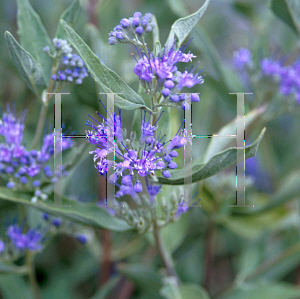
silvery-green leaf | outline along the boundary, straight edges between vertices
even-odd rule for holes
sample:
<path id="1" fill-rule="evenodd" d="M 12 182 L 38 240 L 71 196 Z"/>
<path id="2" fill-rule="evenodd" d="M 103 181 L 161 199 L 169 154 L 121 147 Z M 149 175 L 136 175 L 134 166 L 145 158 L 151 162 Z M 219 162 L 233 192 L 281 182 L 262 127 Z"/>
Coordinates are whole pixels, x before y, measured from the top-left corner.
<path id="1" fill-rule="evenodd" d="M 92 76 L 102 89 L 105 93 L 122 93 L 120 94 L 116 94 L 115 99 L 115 105 L 122 109 L 129 110 L 133 110 L 138 108 L 143 109 L 149 110 L 145 105 L 144 100 L 133 90 L 113 71 L 104 65 L 100 60 L 91 50 L 82 39 L 78 36 L 76 32 L 71 28 L 62 20 L 61 21 L 66 34 L 69 41 L 73 46 L 84 61 Z"/>
<path id="2" fill-rule="evenodd" d="M 274 13 L 293 30 L 300 35 L 300 2 L 297 0 L 272 0 L 271 5 L 271 7 Z"/>
<path id="3" fill-rule="evenodd" d="M 217 137 L 215 138 L 211 138 L 211 140 L 204 156 L 204 157 L 203 161 L 206 162 L 211 158 L 217 153 L 229 146 L 233 143 L 237 143 L 235 138 Z M 262 115 L 266 109 L 266 106 L 263 106 L 246 114 L 244 118 L 245 122 L 245 129 L 246 129 L 258 119 L 258 117 Z M 221 129 L 216 135 L 222 136 L 229 135 L 236 135 L 237 130 L 236 119 L 234 119 L 234 120 L 222 127 Z"/>
<path id="4" fill-rule="evenodd" d="M 65 20 L 65 21 L 69 26 L 73 27 L 74 24 L 78 16 L 80 9 L 80 1 L 78 0 L 74 0 L 71 4 L 62 14 L 60 18 L 61 19 Z M 66 36 L 64 31 L 60 22 L 59 22 L 56 33 L 56 35 L 55 35 L 57 38 L 66 39 Z"/>
<path id="5" fill-rule="evenodd" d="M 203 5 L 199 8 L 199 10 L 192 14 L 186 17 L 176 20 L 172 26 L 167 40 L 165 46 L 167 50 L 171 48 L 174 42 L 175 37 L 177 37 L 177 42 L 176 40 L 177 48 L 181 47 L 180 46 L 194 27 L 198 22 L 206 10 L 209 4 L 210 0 L 206 0 Z"/>
<path id="6" fill-rule="evenodd" d="M 232 166 L 236 165 L 237 161 L 237 147 L 233 147 L 225 150 L 215 155 L 206 163 L 202 163 L 196 164 L 192 166 L 192 183 L 203 180 L 216 174 Z M 180 170 L 172 171 L 171 174 L 171 178 L 168 179 L 163 177 L 158 177 L 160 184 L 177 185 L 183 185 L 185 176 L 185 168 Z M 261 132 L 259 136 L 254 143 L 246 147 L 245 148 L 245 159 L 255 156 L 258 149 L 259 144 L 262 139 L 265 132 L 265 127 Z"/>
<path id="7" fill-rule="evenodd" d="M 48 54 L 43 51 L 44 46 L 48 46 L 53 50 L 53 46 L 44 26 L 43 25 L 39 16 L 33 9 L 28 0 L 17 0 L 18 6 L 18 34 L 20 38 L 20 43 L 22 47 L 32 55 L 40 66 L 41 66 L 43 75 L 45 82 L 49 82 L 53 60 Z"/>
<path id="8" fill-rule="evenodd" d="M 13 37 L 10 32 L 6 32 L 5 37 L 10 54 L 14 64 L 24 79 L 30 89 L 38 96 L 40 96 L 42 92 L 46 87 L 46 85 L 43 77 L 42 70 L 40 66 L 31 55 L 31 54 L 21 47 L 19 43 Z"/>
<path id="9" fill-rule="evenodd" d="M 45 212 L 58 216 L 64 217 L 77 222 L 91 226 L 108 229 L 116 231 L 124 231 L 132 229 L 126 222 L 120 219 L 113 216 L 106 210 L 93 204 L 88 204 L 73 200 L 68 199 L 63 196 L 63 205 L 69 205 L 72 207 L 66 207 L 54 206 L 54 198 L 52 193 L 46 201 L 42 201 L 35 203 L 31 203 L 32 194 L 26 192 L 16 191 L 3 187 L 0 187 L 0 199 L 1 199 L 20 204 L 24 204 L 38 209 Z"/>

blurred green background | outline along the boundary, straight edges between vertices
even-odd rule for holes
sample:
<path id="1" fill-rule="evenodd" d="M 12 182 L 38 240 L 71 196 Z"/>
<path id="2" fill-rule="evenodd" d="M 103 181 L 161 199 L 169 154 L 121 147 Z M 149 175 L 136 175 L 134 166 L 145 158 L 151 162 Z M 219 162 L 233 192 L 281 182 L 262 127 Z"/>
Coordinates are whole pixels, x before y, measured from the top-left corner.
<path id="1" fill-rule="evenodd" d="M 267 130 L 259 149 L 258 156 L 246 162 L 246 204 L 255 204 L 256 210 L 228 208 L 235 200 L 235 169 L 229 169 L 214 177 L 193 185 L 201 200 L 201 208 L 192 208 L 175 223 L 165 229 L 164 237 L 172 252 L 178 274 L 182 281 L 203 285 L 212 297 L 225 298 L 300 298 L 300 293 L 297 287 L 300 283 L 300 232 L 299 204 L 300 184 L 300 108 L 294 103 L 293 96 L 288 99 L 279 94 L 277 85 L 258 80 L 254 76 L 261 59 L 265 57 L 299 59 L 299 35 L 272 13 L 270 1 L 249 0 L 239 1 L 212 0 L 205 14 L 190 36 L 193 40 L 188 48 L 196 55 L 204 74 L 205 83 L 192 91 L 201 92 L 201 103 L 192 105 L 193 134 L 202 135 L 214 134 L 236 117 L 236 97 L 228 93 L 240 91 L 255 93 L 246 97 L 245 114 L 269 102 L 268 110 L 246 129 L 246 144 L 254 140 L 264 126 Z M 36 259 L 37 278 L 42 290 L 43 298 L 142 298 L 162 298 L 159 292 L 161 281 L 157 270 L 162 266 L 150 235 L 143 236 L 133 232 L 118 233 L 95 229 L 94 242 L 84 247 L 67 235 L 57 235 Z M 134 89 L 138 91 L 138 81 L 132 70 L 136 62 L 132 57 L 133 47 L 125 45 L 107 46 L 108 34 L 122 18 L 131 16 L 135 11 L 150 12 L 156 16 L 159 25 L 162 45 L 166 39 L 172 24 L 175 20 L 197 10 L 203 2 L 190 0 L 147 1 L 129 0 L 82 0 L 80 14 L 74 28 L 106 65 L 115 71 Z M 17 38 L 17 6 L 15 1 L 0 0 L 0 86 L 0 104 L 4 108 L 5 104 L 14 102 L 18 111 L 27 110 L 25 141 L 30 145 L 39 115 L 39 104 L 35 96 L 28 88 L 10 59 L 3 34 L 7 29 Z M 71 95 L 63 96 L 63 121 L 66 127 L 80 135 L 85 133 L 88 116 L 101 109 L 97 99 L 104 99 L 90 77 L 81 86 L 74 86 L 70 89 Z M 93 165 L 92 157 L 87 154 L 91 147 L 85 153 L 79 165 L 72 172 L 65 185 L 66 194 L 79 200 L 96 202 L 103 198 L 104 185 Z M 62 0 L 31 0 L 31 4 L 40 16 L 51 38 L 53 38 L 61 14 L 72 1 Z M 233 52 L 242 47 L 249 48 L 253 52 L 254 71 L 250 73 L 251 83 L 245 84 L 237 70 L 232 67 Z M 25 298 L 23 278 L 0 274 L 0 298 Z M 193 162 L 201 159 L 211 139 L 193 139 Z M 3 224 L 8 214 L 12 218 L 18 214 L 19 206 L 0 200 L 0 216 Z M 173 113 L 170 123 L 176 132 L 183 118 L 183 112 Z M 133 117 L 133 111 L 122 111 L 125 127 L 130 128 Z M 53 123 L 53 109 L 49 109 L 48 122 Z M 40 217 L 39 212 L 31 210 L 33 219 Z M 266 96 L 269 87 L 272 92 L 271 98 Z M 165 187 L 164 196 L 168 196 L 169 187 Z M 110 293 L 105 297 L 101 297 L 105 290 Z"/>

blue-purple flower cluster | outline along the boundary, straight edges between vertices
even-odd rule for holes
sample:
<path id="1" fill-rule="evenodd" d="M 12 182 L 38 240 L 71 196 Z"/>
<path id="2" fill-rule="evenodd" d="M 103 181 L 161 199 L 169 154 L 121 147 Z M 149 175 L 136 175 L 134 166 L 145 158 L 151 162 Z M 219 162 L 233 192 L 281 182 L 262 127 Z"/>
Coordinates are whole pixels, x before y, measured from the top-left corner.
<path id="1" fill-rule="evenodd" d="M 84 78 L 88 77 L 89 73 L 86 67 L 84 62 L 79 55 L 72 53 L 73 49 L 70 45 L 69 46 L 66 40 L 54 38 L 53 43 L 56 51 L 56 55 L 60 60 L 57 73 L 51 76 L 52 80 L 64 82 L 74 82 L 77 84 L 81 84 Z M 45 47 L 43 51 L 50 53 L 49 47 Z"/>
<path id="2" fill-rule="evenodd" d="M 177 65 L 180 62 L 187 63 L 196 57 L 191 52 L 187 53 L 184 53 L 186 46 L 178 50 L 175 50 L 175 42 L 171 49 L 166 54 L 163 50 L 163 53 L 156 56 L 152 53 L 146 53 L 138 50 L 139 59 L 136 59 L 137 63 L 134 68 L 134 72 L 139 78 L 142 85 L 146 90 L 150 90 L 150 94 L 161 93 L 162 96 L 157 96 L 157 106 L 172 105 L 177 107 L 179 103 L 183 109 L 188 109 L 186 101 L 183 105 L 182 101 L 186 100 L 185 94 L 178 94 L 184 87 L 191 88 L 197 84 L 201 84 L 204 82 L 203 77 L 199 75 L 201 71 L 194 74 L 195 70 L 199 64 L 199 62 L 193 67 L 182 72 L 178 70 Z M 199 95 L 195 93 L 191 95 L 191 101 L 196 102 L 200 101 Z"/>
<path id="3" fill-rule="evenodd" d="M 21 250 L 38 251 L 42 250 L 43 246 L 42 244 L 43 240 L 43 234 L 37 229 L 29 229 L 25 234 L 24 231 L 24 227 L 17 224 L 13 224 L 8 227 L 6 233 L 11 243 L 16 249 Z"/>
<path id="4" fill-rule="evenodd" d="M 21 252 L 26 250 L 33 251 L 40 251 L 43 249 L 45 240 L 49 238 L 50 234 L 55 234 L 61 230 L 62 223 L 63 221 L 59 218 L 50 216 L 48 213 L 44 213 L 42 217 L 48 224 L 42 228 L 37 228 L 33 229 L 28 227 L 28 223 L 25 221 L 20 225 L 16 223 L 11 224 L 6 227 L 7 242 L 5 242 L 0 239 L 0 254 L 5 251 L 9 257 L 10 254 L 17 255 Z M 78 233 L 78 228 L 81 228 L 76 226 L 74 231 L 74 224 L 70 222 L 68 226 L 65 222 L 65 227 L 69 227 L 63 231 L 75 237 L 81 244 L 88 244 L 88 237 L 86 234 Z"/>
<path id="5" fill-rule="evenodd" d="M 119 115 L 114 115 L 110 114 L 108 120 L 99 114 L 104 121 L 101 123 L 93 119 L 97 124 L 87 121 L 87 125 L 93 129 L 86 132 L 86 136 L 92 144 L 98 145 L 96 149 L 89 153 L 94 155 L 94 161 L 96 161 L 96 167 L 101 175 L 105 175 L 110 167 L 114 167 L 114 174 L 109 177 L 109 182 L 118 186 L 119 190 L 116 195 L 118 197 L 128 194 L 142 193 L 142 185 L 138 177 L 145 177 L 156 172 L 161 172 L 164 177 L 169 178 L 171 177 L 169 170 L 177 168 L 177 164 L 172 160 L 179 155 L 176 150 L 186 145 L 186 140 L 184 132 L 180 127 L 176 135 L 169 141 L 163 141 L 165 137 L 160 134 L 156 138 L 155 133 L 158 127 L 156 125 L 161 115 L 153 125 L 150 124 L 150 116 L 146 122 L 146 111 L 141 117 L 141 134 L 138 147 L 135 142 L 135 134 L 131 132 L 130 139 L 126 139 L 126 132 L 122 128 L 121 114 L 119 110 Z M 121 162 L 116 162 L 107 160 L 107 154 L 115 152 L 116 158 Z M 151 194 L 158 192 L 160 188 L 149 187 L 148 190 Z M 110 142 L 110 135 L 113 141 L 115 136 L 115 142 Z M 117 183 L 120 177 L 121 183 Z"/>
<path id="6" fill-rule="evenodd" d="M 295 95 L 297 102 L 300 103 L 300 62 L 296 61 L 293 65 L 285 66 L 281 62 L 268 58 L 266 58 L 261 61 L 261 69 L 263 74 L 271 77 L 278 81 L 280 87 L 280 91 L 282 95 Z"/>
<path id="7" fill-rule="evenodd" d="M 7 112 L 4 113 L 0 119 L 0 135 L 5 139 L 0 144 L 0 174 L 9 181 L 6 186 L 9 188 L 24 188 L 35 189 L 35 195 L 32 200 L 35 201 L 39 198 L 46 199 L 46 195 L 39 190 L 41 184 L 41 180 L 50 181 L 57 179 L 57 173 L 53 173 L 50 166 L 46 165 L 54 154 L 54 133 L 51 133 L 44 136 L 43 144 L 40 150 L 35 150 L 28 151 L 22 143 L 23 137 L 25 114 L 24 112 L 21 116 L 16 116 L 15 108 L 11 109 L 9 105 L 7 105 Z M 71 140 L 67 139 L 62 139 L 62 150 L 66 150 L 72 146 Z M 67 172 L 63 172 L 63 175 L 67 175 Z"/>
<path id="8" fill-rule="evenodd" d="M 109 44 L 113 45 L 119 43 L 131 43 L 139 45 L 140 44 L 139 37 L 143 37 L 147 33 L 151 32 L 155 25 L 155 24 L 152 20 L 152 14 L 147 12 L 144 16 L 139 12 L 135 12 L 133 17 L 129 18 L 130 19 L 124 18 L 120 21 L 120 24 L 115 27 L 109 34 Z"/>

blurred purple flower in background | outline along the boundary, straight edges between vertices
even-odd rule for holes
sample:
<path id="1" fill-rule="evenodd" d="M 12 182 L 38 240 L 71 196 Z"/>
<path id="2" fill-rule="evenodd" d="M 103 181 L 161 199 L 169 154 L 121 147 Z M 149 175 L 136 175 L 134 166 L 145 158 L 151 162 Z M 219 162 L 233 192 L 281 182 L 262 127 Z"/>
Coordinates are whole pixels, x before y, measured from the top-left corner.
<path id="1" fill-rule="evenodd" d="M 276 80 L 279 84 L 279 90 L 282 95 L 295 95 L 296 100 L 300 105 L 300 61 L 296 61 L 293 65 L 285 66 L 279 62 L 268 58 L 264 58 L 261 62 L 260 66 L 263 74 L 271 77 Z"/>
<path id="2" fill-rule="evenodd" d="M 233 64 L 237 69 L 241 70 L 245 68 L 245 66 L 247 66 L 251 67 L 252 63 L 252 55 L 250 50 L 245 48 L 241 48 L 233 53 Z"/>

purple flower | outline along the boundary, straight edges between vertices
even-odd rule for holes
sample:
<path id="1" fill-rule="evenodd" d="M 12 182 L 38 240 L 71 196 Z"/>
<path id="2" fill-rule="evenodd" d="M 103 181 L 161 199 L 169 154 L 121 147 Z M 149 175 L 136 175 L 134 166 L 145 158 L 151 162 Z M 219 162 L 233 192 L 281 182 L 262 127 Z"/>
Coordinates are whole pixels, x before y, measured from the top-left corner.
<path id="1" fill-rule="evenodd" d="M 144 84 L 147 83 L 151 88 L 152 79 L 156 78 L 156 82 L 160 82 L 156 88 L 163 96 L 165 98 L 162 102 L 170 101 L 173 103 L 179 102 L 178 96 L 175 94 L 185 87 L 190 88 L 197 84 L 202 84 L 204 81 L 199 71 L 195 74 L 193 73 L 199 63 L 197 63 L 193 69 L 185 70 L 182 74 L 177 68 L 177 63 L 182 62 L 186 63 L 192 60 L 195 56 L 191 53 L 183 53 L 186 47 L 179 50 L 175 50 L 175 42 L 173 46 L 166 54 L 165 51 L 161 54 L 161 53 L 156 56 L 152 53 L 138 52 L 140 58 L 134 68 L 134 72 Z M 194 101 L 198 101 L 198 97 L 193 97 Z"/>
<path id="2" fill-rule="evenodd" d="M 130 21 L 128 19 L 124 18 L 120 21 L 120 22 L 123 27 L 126 28 L 129 26 L 130 26 Z"/>
<path id="3" fill-rule="evenodd" d="M 247 49 L 243 48 L 242 48 L 239 50 L 234 52 L 233 63 L 236 68 L 241 70 L 246 66 L 251 66 L 252 62 L 251 51 Z"/>
<path id="4" fill-rule="evenodd" d="M 180 217 L 180 215 L 187 212 L 189 208 L 190 207 L 184 206 L 183 207 L 184 203 L 183 201 L 181 204 L 180 202 L 177 208 L 177 211 L 176 216 L 179 217 Z"/>
<path id="5" fill-rule="evenodd" d="M 87 237 L 84 235 L 79 235 L 78 234 L 77 239 L 81 244 L 85 245 L 88 241 Z"/>
<path id="6" fill-rule="evenodd" d="M 17 188 L 25 185 L 32 186 L 32 182 L 31 177 L 35 177 L 39 175 L 44 165 L 54 153 L 54 133 L 49 134 L 44 137 L 42 149 L 38 150 L 27 151 L 23 145 L 21 145 L 23 137 L 25 114 L 24 112 L 21 118 L 16 116 L 14 105 L 12 111 L 8 105 L 7 107 L 7 112 L 2 114 L 4 115 L 0 119 L 0 135 L 4 136 L 4 142 L 0 144 L 0 153 L 1 173 L 6 175 L 10 181 L 7 184 L 7 188 Z M 72 146 L 72 141 L 63 139 L 62 148 L 64 150 Z"/>
<path id="7" fill-rule="evenodd" d="M 114 173 L 108 179 L 109 183 L 113 183 L 120 188 L 116 195 L 117 198 L 128 194 L 134 198 L 137 198 L 137 193 L 142 192 L 142 184 L 140 183 L 139 176 L 146 177 L 151 174 L 153 175 L 156 171 L 160 171 L 164 176 L 169 178 L 171 175 L 162 159 L 169 163 L 168 167 L 172 169 L 177 168 L 177 164 L 173 162 L 169 152 L 175 157 L 178 153 L 173 150 L 182 147 L 185 143 L 185 138 L 182 131 L 179 129 L 175 137 L 171 141 L 163 142 L 165 136 L 161 136 L 160 132 L 156 138 L 155 133 L 157 128 L 156 125 L 163 113 L 161 113 L 154 124 L 150 124 L 151 115 L 146 122 L 146 112 L 141 113 L 141 136 L 138 145 L 134 143 L 135 137 L 135 133 L 130 133 L 130 140 L 127 138 L 125 143 L 122 138 L 116 138 L 114 143 L 108 145 L 108 138 L 105 136 L 117 136 L 116 131 L 121 128 L 121 118 L 116 118 L 115 125 L 108 126 L 106 119 L 102 116 L 104 122 L 96 124 L 88 123 L 94 130 L 94 132 L 88 132 L 87 135 L 91 143 L 99 147 L 89 153 L 94 155 L 94 161 L 96 161 L 96 167 L 101 175 L 105 175 L 110 167 L 114 167 Z M 115 151 L 115 161 L 108 160 L 106 155 Z M 118 177 L 122 177 L 121 186 L 117 182 Z M 132 180 L 136 181 L 134 185 L 133 184 Z M 109 119 L 114 119 L 111 115 Z M 111 131 L 114 127 L 114 132 Z M 98 130 L 98 137 L 96 132 Z"/>
<path id="8" fill-rule="evenodd" d="M 142 35 L 144 30 L 143 27 L 139 26 L 140 27 L 137 27 L 135 31 L 138 35 Z"/>
<path id="9" fill-rule="evenodd" d="M 142 189 L 142 185 L 140 181 L 136 181 L 135 185 L 134 186 L 134 191 L 137 193 L 141 193 L 143 188 Z"/>
<path id="10" fill-rule="evenodd" d="M 27 233 L 23 233 L 23 228 L 20 227 L 16 224 L 9 226 L 6 233 L 13 245 L 17 248 L 21 250 L 25 250 L 27 249 L 31 251 L 41 250 L 43 246 L 41 245 L 42 239 L 42 234 L 36 230 L 34 229 L 28 230 Z"/>
<path id="11" fill-rule="evenodd" d="M 300 64 L 297 60 L 293 65 L 287 66 L 283 66 L 280 62 L 271 60 L 270 58 L 266 58 L 261 61 L 260 65 L 263 74 L 271 77 L 275 79 L 279 83 L 279 87 L 280 93 L 284 95 L 288 95 L 292 94 L 296 97 L 296 101 L 300 103 Z"/>
<path id="12" fill-rule="evenodd" d="M 4 251 L 5 247 L 5 243 L 0 239 L 0 254 Z"/>
<path id="13" fill-rule="evenodd" d="M 181 132 L 173 137 L 170 143 L 167 147 L 167 150 L 172 151 L 170 150 L 177 149 L 178 149 L 184 146 L 186 143 L 187 142 L 185 137 L 184 136 L 184 131 L 181 131 Z"/>
<path id="14" fill-rule="evenodd" d="M 52 39 L 56 49 L 60 51 L 58 57 L 62 54 L 61 59 L 61 63 L 62 67 L 59 69 L 58 73 L 51 76 L 51 79 L 57 81 L 63 81 L 72 82 L 75 80 L 75 84 L 81 84 L 83 79 L 89 75 L 84 62 L 78 54 L 72 54 L 72 48 L 68 45 L 66 40 L 59 39 L 55 38 L 56 39 Z M 57 45 L 61 45 L 58 48 Z"/>
<path id="15" fill-rule="evenodd" d="M 61 225 L 62 222 L 61 219 L 57 218 L 54 218 L 52 221 L 52 224 L 56 227 L 62 226 Z"/>
<path id="16" fill-rule="evenodd" d="M 162 173 L 162 175 L 166 178 L 170 178 L 171 176 L 170 172 L 166 170 L 165 169 Z"/>

